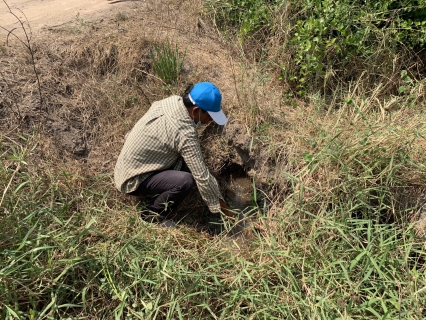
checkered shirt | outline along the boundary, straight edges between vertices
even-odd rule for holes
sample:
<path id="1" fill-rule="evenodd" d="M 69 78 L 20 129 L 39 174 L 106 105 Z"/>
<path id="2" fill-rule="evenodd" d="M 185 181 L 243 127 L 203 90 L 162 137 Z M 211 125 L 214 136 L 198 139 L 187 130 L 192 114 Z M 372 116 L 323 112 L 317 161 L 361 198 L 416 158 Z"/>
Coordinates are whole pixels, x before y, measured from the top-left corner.
<path id="1" fill-rule="evenodd" d="M 148 111 L 135 125 L 127 136 L 122 150 L 117 161 L 114 172 L 114 178 L 117 189 L 125 194 L 136 190 L 141 183 L 155 171 L 167 170 L 172 167 L 176 170 L 180 169 L 184 160 L 192 174 L 202 197 L 208 206 L 211 212 L 218 212 L 220 208 L 219 199 L 223 199 L 216 180 L 210 173 L 203 158 L 194 121 L 190 117 L 181 97 L 177 96 L 172 96 L 163 100 L 154 102 Z"/>

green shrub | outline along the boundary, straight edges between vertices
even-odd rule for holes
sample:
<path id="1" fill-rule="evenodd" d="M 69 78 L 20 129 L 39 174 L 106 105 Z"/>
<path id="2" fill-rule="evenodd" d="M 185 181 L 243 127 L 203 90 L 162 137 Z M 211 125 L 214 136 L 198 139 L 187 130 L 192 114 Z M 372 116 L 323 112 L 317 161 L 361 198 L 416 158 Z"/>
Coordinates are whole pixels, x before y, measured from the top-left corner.
<path id="1" fill-rule="evenodd" d="M 224 30 L 228 27 L 231 27 L 239 33 L 242 37 L 250 35 L 262 28 L 271 26 L 271 9 L 281 1 L 255 0 L 234 0 L 230 1 L 218 0 L 207 0 L 207 4 L 214 12 L 214 20 L 216 24 L 220 29 Z"/>
<path id="2" fill-rule="evenodd" d="M 259 59 L 268 58 L 265 62 L 279 72 L 279 79 L 290 83 L 300 96 L 327 87 L 333 90 L 337 85 L 341 86 L 357 80 L 363 75 L 366 82 L 375 82 L 391 78 L 403 69 L 408 69 L 418 58 L 417 51 L 425 49 L 426 33 L 426 0 L 382 0 L 376 1 L 320 0 L 284 1 L 250 0 L 236 0 L 230 1 L 208 0 L 207 3 L 216 24 L 221 30 L 236 32 L 248 45 L 243 46 L 247 54 L 257 54 Z M 396 69 L 391 65 L 396 57 L 400 62 Z M 363 72 L 368 71 L 367 78 Z M 398 88 L 394 85 L 393 91 Z"/>
<path id="3" fill-rule="evenodd" d="M 412 51 L 424 48 L 425 42 L 426 23 L 423 19 L 426 12 L 426 1 L 391 1 L 387 0 L 363 3 L 363 1 L 306 0 L 301 4 L 302 12 L 298 18 L 291 40 L 294 50 L 294 59 L 299 69 L 298 76 L 293 78 L 298 84 L 300 94 L 306 90 L 306 84 L 316 80 L 323 80 L 327 71 L 332 68 L 339 78 L 345 80 L 350 80 L 360 73 L 352 71 L 359 66 L 361 71 L 368 69 L 367 64 L 374 64 L 376 60 L 386 61 L 387 57 L 391 62 L 392 56 L 403 53 L 407 49 Z"/>

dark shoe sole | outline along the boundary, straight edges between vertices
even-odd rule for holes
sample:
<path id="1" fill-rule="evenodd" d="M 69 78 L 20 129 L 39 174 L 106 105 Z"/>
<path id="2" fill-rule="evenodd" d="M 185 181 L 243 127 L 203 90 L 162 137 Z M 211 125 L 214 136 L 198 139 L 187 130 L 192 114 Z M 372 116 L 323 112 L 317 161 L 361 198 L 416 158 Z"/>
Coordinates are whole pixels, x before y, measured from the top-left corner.
<path id="1" fill-rule="evenodd" d="M 163 228 L 168 228 L 175 229 L 178 227 L 170 220 L 166 220 L 165 218 L 158 214 L 150 211 L 144 210 L 146 211 L 141 212 L 139 216 L 140 220 L 144 222 L 155 224 Z"/>

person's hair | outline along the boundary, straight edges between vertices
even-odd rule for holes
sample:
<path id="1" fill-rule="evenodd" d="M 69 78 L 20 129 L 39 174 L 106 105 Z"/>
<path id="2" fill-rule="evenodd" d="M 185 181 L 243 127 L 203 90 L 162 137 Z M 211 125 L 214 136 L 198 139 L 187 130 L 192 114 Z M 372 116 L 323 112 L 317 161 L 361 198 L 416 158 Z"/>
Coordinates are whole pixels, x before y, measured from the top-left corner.
<path id="1" fill-rule="evenodd" d="M 194 84 L 188 84 L 183 94 L 182 95 L 183 102 L 186 108 L 189 108 L 195 106 L 195 105 L 189 98 L 189 94 L 193 88 L 194 86 Z M 208 112 L 204 110 L 205 109 L 200 108 L 200 110 L 204 113 Z"/>
<path id="2" fill-rule="evenodd" d="M 196 105 L 192 103 L 188 96 L 192 89 L 193 89 L 194 85 L 195 84 L 188 84 L 188 85 L 185 90 L 183 94 L 182 95 L 183 102 L 185 106 L 186 107 L 188 108 L 194 106 Z"/>

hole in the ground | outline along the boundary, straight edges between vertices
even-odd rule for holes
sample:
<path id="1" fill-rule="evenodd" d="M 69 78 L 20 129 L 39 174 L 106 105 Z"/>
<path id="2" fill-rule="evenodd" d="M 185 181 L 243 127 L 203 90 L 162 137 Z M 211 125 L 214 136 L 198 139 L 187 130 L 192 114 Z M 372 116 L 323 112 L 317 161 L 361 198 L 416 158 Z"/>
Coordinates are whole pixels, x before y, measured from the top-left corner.
<path id="1" fill-rule="evenodd" d="M 234 163 L 230 163 L 232 164 L 227 165 L 221 172 L 220 176 L 221 180 L 229 180 L 231 177 L 236 178 L 245 178 L 249 179 L 249 177 L 246 172 L 242 165 Z"/>
<path id="2" fill-rule="evenodd" d="M 239 209 L 250 216 L 256 214 L 259 208 L 264 215 L 264 203 L 265 199 L 258 193 L 257 204 L 254 200 L 254 189 L 253 180 L 248 175 L 244 167 L 238 164 L 231 163 L 223 167 L 221 174 L 217 178 L 218 182 L 221 186 L 222 194 L 227 202 L 235 209 Z M 198 192 L 194 191 L 185 201 L 176 214 L 173 219 L 194 227 L 200 231 L 205 231 L 211 235 L 216 235 L 220 234 L 226 230 L 220 215 L 210 213 Z"/>
<path id="3" fill-rule="evenodd" d="M 232 163 L 223 170 L 220 177 L 220 181 L 223 187 L 224 191 L 224 195 L 225 199 L 229 205 L 233 208 L 238 209 L 242 211 L 251 206 L 256 206 L 254 193 L 256 189 L 251 178 L 247 174 L 243 167 L 238 164 Z"/>

